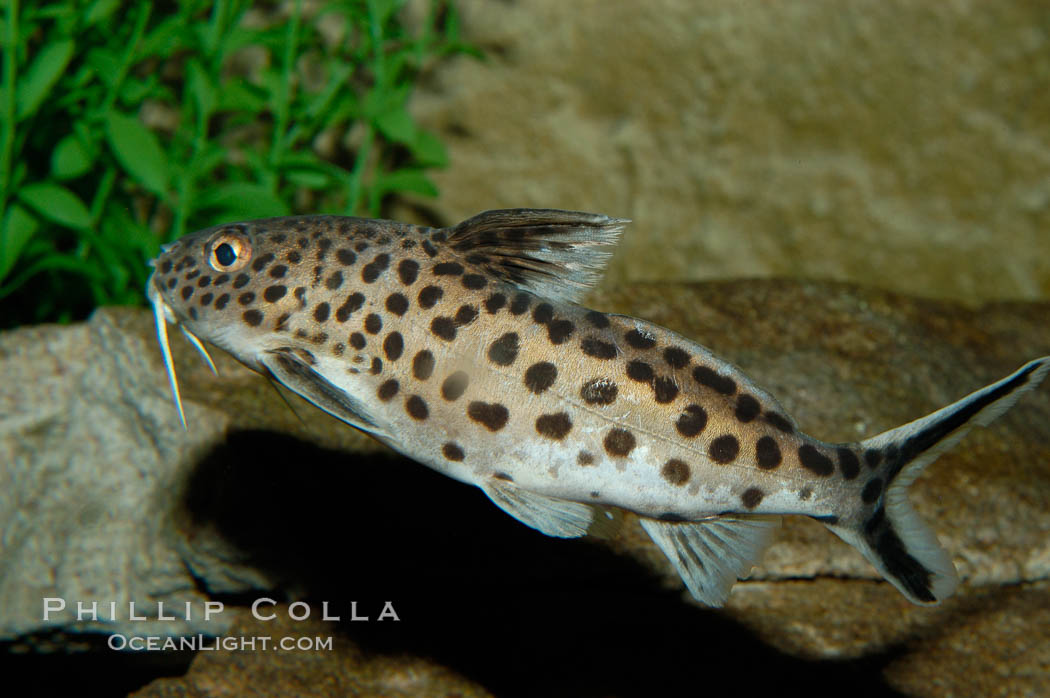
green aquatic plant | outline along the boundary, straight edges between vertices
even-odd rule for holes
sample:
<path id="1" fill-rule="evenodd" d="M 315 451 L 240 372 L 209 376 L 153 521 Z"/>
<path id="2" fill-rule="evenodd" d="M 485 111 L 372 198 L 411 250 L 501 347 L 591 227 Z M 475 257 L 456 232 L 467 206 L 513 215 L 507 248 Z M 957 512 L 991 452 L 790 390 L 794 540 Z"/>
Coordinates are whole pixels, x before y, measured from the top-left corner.
<path id="1" fill-rule="evenodd" d="M 4 325 L 80 318 L 99 304 L 141 304 L 148 266 L 161 244 L 186 232 L 230 220 L 312 212 L 378 216 L 387 197 L 404 192 L 433 196 L 438 192 L 425 172 L 448 162 L 442 142 L 414 122 L 406 106 L 420 72 L 451 53 L 474 51 L 460 40 L 454 7 L 439 0 L 431 0 L 426 16 L 410 30 L 403 19 L 404 0 L 329 1 L 308 13 L 300 1 L 264 5 L 241 0 L 123 3 L 118 0 L 61 0 L 47 4 L 8 0 L 0 24 L 0 322 Z"/>

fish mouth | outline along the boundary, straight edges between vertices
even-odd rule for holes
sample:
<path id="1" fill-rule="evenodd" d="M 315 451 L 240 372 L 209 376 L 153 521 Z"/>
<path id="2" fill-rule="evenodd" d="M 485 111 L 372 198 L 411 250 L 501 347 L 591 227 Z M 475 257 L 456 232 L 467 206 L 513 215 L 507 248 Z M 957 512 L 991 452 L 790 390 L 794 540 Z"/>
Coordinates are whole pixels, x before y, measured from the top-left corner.
<path id="1" fill-rule="evenodd" d="M 175 369 L 171 354 L 167 328 L 169 323 L 177 326 L 196 349 L 201 353 L 212 372 L 217 375 L 217 370 L 203 343 L 179 321 L 173 309 L 163 298 L 159 288 L 151 275 L 147 287 L 147 296 L 152 306 L 157 336 L 174 401 L 181 424 L 184 429 L 188 428 L 182 403 Z"/>

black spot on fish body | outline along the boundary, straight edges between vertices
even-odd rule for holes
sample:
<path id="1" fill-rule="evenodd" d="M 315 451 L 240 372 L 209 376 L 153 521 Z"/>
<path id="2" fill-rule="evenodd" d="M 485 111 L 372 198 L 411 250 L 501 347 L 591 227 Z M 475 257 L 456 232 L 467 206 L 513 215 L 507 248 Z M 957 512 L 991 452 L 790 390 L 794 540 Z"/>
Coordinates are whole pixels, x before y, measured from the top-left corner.
<path id="1" fill-rule="evenodd" d="M 425 380 L 429 379 L 433 372 L 435 365 L 434 355 L 428 350 L 422 350 L 417 353 L 413 359 L 413 374 L 416 379 L 421 380 Z"/>
<path id="2" fill-rule="evenodd" d="M 708 452 L 712 460 L 720 464 L 727 464 L 735 460 L 739 452 L 739 441 L 735 436 L 727 434 L 717 437 L 710 443 Z"/>
<path id="3" fill-rule="evenodd" d="M 723 395 L 732 395 L 736 390 L 736 383 L 732 379 L 719 374 L 709 367 L 700 365 L 696 367 L 693 372 L 694 379 L 700 384 L 710 388 Z"/>
<path id="4" fill-rule="evenodd" d="M 356 292 L 347 297 L 346 301 L 336 310 L 336 319 L 341 323 L 346 321 L 351 315 L 362 307 L 366 298 L 361 292 Z"/>
<path id="5" fill-rule="evenodd" d="M 867 449 L 864 454 L 864 460 L 869 469 L 876 469 L 882 460 L 882 453 L 876 449 Z"/>
<path id="6" fill-rule="evenodd" d="M 836 452 L 839 462 L 840 469 L 845 480 L 852 480 L 860 473 L 860 463 L 858 458 L 854 452 L 848 448 L 840 447 Z"/>
<path id="7" fill-rule="evenodd" d="M 329 290 L 336 290 L 341 287 L 344 279 L 342 272 L 338 271 L 331 273 L 325 281 L 325 287 Z"/>
<path id="8" fill-rule="evenodd" d="M 608 405 L 615 401 L 618 392 L 618 388 L 615 382 L 607 378 L 597 378 L 585 382 L 581 388 L 581 397 L 586 403 L 594 405 Z"/>
<path id="9" fill-rule="evenodd" d="M 551 321 L 547 324 L 549 341 L 555 345 L 559 345 L 565 342 L 573 332 L 575 327 L 571 321 L 560 319 Z"/>
<path id="10" fill-rule="evenodd" d="M 654 337 L 637 329 L 633 329 L 624 334 L 625 341 L 632 347 L 636 349 L 649 349 L 655 346 L 656 342 Z"/>
<path id="11" fill-rule="evenodd" d="M 592 310 L 586 313 L 585 318 L 591 325 L 597 329 L 604 329 L 610 326 L 610 322 L 607 316 L 597 311 Z"/>
<path id="12" fill-rule="evenodd" d="M 750 395 L 742 392 L 737 399 L 735 410 L 735 416 L 737 420 L 743 423 L 748 423 L 755 419 L 761 412 L 761 405 L 755 398 Z"/>
<path id="13" fill-rule="evenodd" d="M 760 488 L 752 487 L 743 492 L 741 496 L 741 500 L 744 506 L 749 509 L 753 509 L 759 505 L 764 497 L 764 493 Z"/>
<path id="14" fill-rule="evenodd" d="M 431 322 L 431 332 L 436 336 L 447 341 L 451 341 L 455 339 L 457 333 L 456 322 L 451 318 L 443 316 L 439 316 L 434 318 Z"/>
<path id="15" fill-rule="evenodd" d="M 321 303 L 315 308 L 313 316 L 316 322 L 321 323 L 327 322 L 330 312 L 330 307 L 328 303 Z"/>
<path id="16" fill-rule="evenodd" d="M 402 354 L 404 346 L 403 338 L 400 333 L 395 331 L 388 334 L 384 341 L 383 345 L 384 353 L 389 360 L 396 361 Z"/>
<path id="17" fill-rule="evenodd" d="M 373 261 L 365 265 L 362 270 L 362 280 L 366 283 L 370 284 L 375 282 L 383 272 L 389 267 L 390 255 L 386 253 L 381 253 L 374 258 Z"/>
<path id="18" fill-rule="evenodd" d="M 216 299 L 214 307 L 218 310 L 222 310 L 226 306 L 230 299 L 230 294 L 224 293 Z"/>
<path id="19" fill-rule="evenodd" d="M 798 452 L 799 460 L 803 467 L 817 475 L 824 477 L 829 476 L 834 472 L 834 467 L 830 458 L 823 454 L 810 444 L 805 444 L 799 448 Z"/>
<path id="20" fill-rule="evenodd" d="M 537 433 L 544 437 L 554 440 L 562 440 L 571 431 L 572 423 L 567 413 L 562 412 L 554 414 L 544 414 L 537 418 L 535 425 Z"/>
<path id="21" fill-rule="evenodd" d="M 794 429 L 790 422 L 782 415 L 776 412 L 765 412 L 764 417 L 765 421 L 775 428 L 782 432 L 790 434 L 794 432 Z"/>
<path id="22" fill-rule="evenodd" d="M 586 337 L 581 342 L 581 349 L 583 353 L 594 358 L 605 360 L 616 358 L 617 350 L 614 344 L 601 340 L 595 337 Z"/>
<path id="23" fill-rule="evenodd" d="M 705 428 L 707 424 L 708 418 L 706 411 L 700 405 L 694 404 L 690 404 L 684 410 L 676 422 L 676 428 L 681 435 L 690 438 L 695 437 L 701 433 Z"/>
<path id="24" fill-rule="evenodd" d="M 276 279 L 281 279 L 286 275 L 288 268 L 286 265 L 280 264 L 274 266 L 270 269 L 268 273 L 271 278 Z"/>
<path id="25" fill-rule="evenodd" d="M 249 283 L 251 277 L 245 273 L 240 273 L 234 280 L 232 285 L 234 289 L 239 289 L 243 287 Z"/>
<path id="26" fill-rule="evenodd" d="M 549 322 L 553 319 L 553 307 L 548 303 L 541 303 L 533 310 L 533 321 L 539 324 L 545 324 Z"/>
<path id="27" fill-rule="evenodd" d="M 488 282 L 484 276 L 479 274 L 465 274 L 462 279 L 462 285 L 469 290 L 479 290 L 485 287 Z"/>
<path id="28" fill-rule="evenodd" d="M 242 317 L 247 324 L 253 327 L 257 327 L 262 323 L 263 315 L 258 309 L 251 309 L 244 312 Z"/>
<path id="29" fill-rule="evenodd" d="M 467 388 L 469 383 L 469 377 L 464 371 L 456 371 L 445 379 L 441 388 L 442 397 L 448 401 L 454 401 L 463 395 Z"/>
<path id="30" fill-rule="evenodd" d="M 685 368 L 690 362 L 690 357 L 687 352 L 677 347 L 667 347 L 663 353 L 666 363 L 673 368 L 678 369 Z"/>
<path id="31" fill-rule="evenodd" d="M 489 296 L 484 303 L 484 307 L 489 314 L 495 314 L 506 305 L 506 296 L 501 293 L 496 293 Z"/>
<path id="32" fill-rule="evenodd" d="M 432 258 L 438 254 L 437 248 L 428 240 L 424 240 L 421 244 L 422 248 L 427 255 Z"/>
<path id="33" fill-rule="evenodd" d="M 457 443 L 449 442 L 444 444 L 442 452 L 445 458 L 449 460 L 458 462 L 464 460 L 465 454 L 462 448 Z"/>
<path id="34" fill-rule="evenodd" d="M 502 429 L 506 424 L 509 418 L 509 412 L 506 407 L 501 404 L 495 403 L 487 403 L 480 401 L 470 402 L 467 409 L 468 417 L 472 420 L 481 424 L 486 427 L 489 431 L 497 431 Z"/>
<path id="35" fill-rule="evenodd" d="M 603 441 L 603 444 L 607 453 L 612 456 L 621 457 L 626 457 L 636 447 L 636 440 L 634 436 L 630 431 L 620 428 L 613 428 L 607 434 Z"/>
<path id="36" fill-rule="evenodd" d="M 524 378 L 525 385 L 529 390 L 535 394 L 540 394 L 552 386 L 557 376 L 557 370 L 555 364 L 544 361 L 531 365 L 526 371 Z"/>
<path id="37" fill-rule="evenodd" d="M 438 286 L 430 285 L 423 288 L 418 295 L 417 300 L 420 307 L 426 309 L 432 308 L 441 298 L 444 294 L 443 289 Z"/>
<path id="38" fill-rule="evenodd" d="M 388 311 L 398 316 L 403 316 L 409 307 L 409 301 L 402 293 L 394 293 L 387 297 L 385 305 Z"/>
<path id="39" fill-rule="evenodd" d="M 365 331 L 373 335 L 377 334 L 381 331 L 383 324 L 381 317 L 375 313 L 371 313 L 365 317 L 364 327 Z"/>
<path id="40" fill-rule="evenodd" d="M 255 298 L 255 293 L 249 291 L 241 294 L 238 298 L 238 303 L 244 306 L 249 305 L 254 302 Z"/>
<path id="41" fill-rule="evenodd" d="M 688 464 L 679 459 L 670 459 L 661 467 L 661 474 L 666 481 L 675 486 L 684 486 L 689 481 L 691 473 Z"/>
<path id="42" fill-rule="evenodd" d="M 352 332 L 349 337 L 349 341 L 352 347 L 358 350 L 363 349 L 367 343 L 366 339 L 362 333 L 358 332 Z"/>
<path id="43" fill-rule="evenodd" d="M 759 467 L 766 470 L 770 470 L 779 466 L 782 461 L 782 455 L 776 440 L 769 436 L 762 436 L 756 443 L 756 460 Z"/>
<path id="44" fill-rule="evenodd" d="M 882 480 L 879 478 L 872 478 L 865 486 L 862 491 L 861 496 L 862 501 L 866 504 L 871 504 L 877 501 L 882 491 Z"/>
<path id="45" fill-rule="evenodd" d="M 261 271 L 272 262 L 275 260 L 275 256 L 271 253 L 267 253 L 255 259 L 252 263 L 252 269 L 257 272 Z"/>
<path id="46" fill-rule="evenodd" d="M 429 415 L 428 407 L 425 401 L 418 395 L 412 395 L 405 401 L 405 408 L 407 413 L 414 419 L 418 421 L 426 420 Z"/>
<path id="47" fill-rule="evenodd" d="M 263 297 L 267 302 L 274 303 L 276 302 L 285 296 L 287 292 L 287 288 L 282 285 L 274 285 L 266 288 L 263 293 Z"/>
<path id="48" fill-rule="evenodd" d="M 200 277 L 197 282 L 197 286 L 200 288 L 204 288 L 211 284 L 211 278 L 208 274 Z"/>
<path id="49" fill-rule="evenodd" d="M 380 385 L 377 391 L 377 396 L 382 402 L 387 402 L 393 398 L 398 393 L 399 387 L 398 381 L 394 379 L 389 379 Z"/>
<path id="50" fill-rule="evenodd" d="M 433 274 L 436 276 L 457 276 L 463 274 L 464 270 L 463 266 L 457 262 L 442 262 L 437 264 L 433 268 Z"/>
<path id="51" fill-rule="evenodd" d="M 525 313 L 528 309 L 530 302 L 530 297 L 528 293 L 520 292 L 514 296 L 510 306 L 510 313 L 516 316 Z"/>
<path id="52" fill-rule="evenodd" d="M 672 378 L 665 376 L 660 376 L 654 379 L 653 384 L 654 397 L 657 403 L 665 404 L 673 401 L 679 393 L 679 388 Z"/>
<path id="53" fill-rule="evenodd" d="M 202 307 L 205 307 L 209 305 L 213 299 L 213 293 L 206 293 L 200 297 L 199 302 Z"/>
<path id="54" fill-rule="evenodd" d="M 356 261 L 356 254 L 352 251 L 346 248 L 339 248 L 336 252 L 336 259 L 345 266 L 352 266 Z"/>
<path id="55" fill-rule="evenodd" d="M 418 275 L 419 267 L 416 261 L 409 259 L 405 259 L 400 262 L 398 266 L 398 274 L 401 281 L 405 286 L 412 285 L 416 280 Z"/>
<path id="56" fill-rule="evenodd" d="M 648 383 L 652 380 L 654 375 L 652 368 L 648 363 L 641 361 L 632 361 L 627 364 L 626 371 L 628 377 L 635 381 Z"/>
<path id="57" fill-rule="evenodd" d="M 519 350 L 519 335 L 515 332 L 508 332 L 501 336 L 490 345 L 487 355 L 490 361 L 501 366 L 509 366 L 516 360 Z"/>
<path id="58" fill-rule="evenodd" d="M 457 311 L 454 319 L 457 325 L 461 327 L 468 325 L 474 321 L 478 316 L 479 313 L 476 307 L 468 305 L 462 305 Z"/>

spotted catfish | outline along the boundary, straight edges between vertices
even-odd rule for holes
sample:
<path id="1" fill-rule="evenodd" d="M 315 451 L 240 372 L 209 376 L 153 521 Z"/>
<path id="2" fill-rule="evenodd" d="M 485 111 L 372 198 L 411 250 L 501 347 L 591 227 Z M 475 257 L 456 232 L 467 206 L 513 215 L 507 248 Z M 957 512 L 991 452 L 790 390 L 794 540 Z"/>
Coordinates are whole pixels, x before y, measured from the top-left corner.
<path id="1" fill-rule="evenodd" d="M 911 601 L 930 604 L 951 595 L 958 582 L 949 557 L 908 501 L 906 490 L 921 470 L 974 426 L 989 423 L 1050 373 L 1050 356 L 1030 362 L 1011 375 L 921 419 L 857 443 L 829 444 L 805 435 L 777 401 L 734 367 L 697 343 L 643 320 L 590 310 L 574 302 L 597 279 L 625 221 L 579 212 L 522 209 L 486 212 L 448 229 L 436 229 L 378 220 L 325 216 L 278 218 L 219 226 L 188 235 L 163 249 L 148 287 L 180 417 L 182 412 L 167 344 L 166 323 L 177 323 L 202 351 L 201 339 L 220 347 L 338 418 L 453 478 L 479 486 L 506 513 L 550 536 L 576 537 L 608 527 L 618 509 L 633 511 L 700 602 L 722 605 L 733 583 L 759 561 L 781 514 L 802 514 L 817 519 L 856 548 Z"/>

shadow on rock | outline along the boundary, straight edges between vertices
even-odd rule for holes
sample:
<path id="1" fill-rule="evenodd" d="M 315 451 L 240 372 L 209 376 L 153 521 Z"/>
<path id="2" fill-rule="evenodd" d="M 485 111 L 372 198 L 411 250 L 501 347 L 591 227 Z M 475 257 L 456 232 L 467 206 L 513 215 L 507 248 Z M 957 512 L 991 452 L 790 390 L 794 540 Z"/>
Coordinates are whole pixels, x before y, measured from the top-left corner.
<path id="1" fill-rule="evenodd" d="M 657 691 L 776 690 L 846 689 L 852 695 L 895 695 L 880 673 L 896 653 L 838 662 L 810 662 L 777 652 L 722 615 L 684 603 L 680 592 L 666 590 L 652 572 L 587 540 L 553 540 L 516 522 L 493 506 L 479 489 L 455 482 L 409 460 L 392 456 L 351 456 L 269 432 L 236 432 L 200 464 L 189 483 L 184 502 L 194 529 L 214 529 L 249 555 L 252 562 L 310 603 L 316 618 L 324 600 L 341 619 L 337 629 L 368 653 L 423 655 L 486 686 L 498 695 L 654 695 Z M 385 601 L 391 601 L 401 621 L 376 620 Z M 370 622 L 350 621 L 352 601 Z"/>

